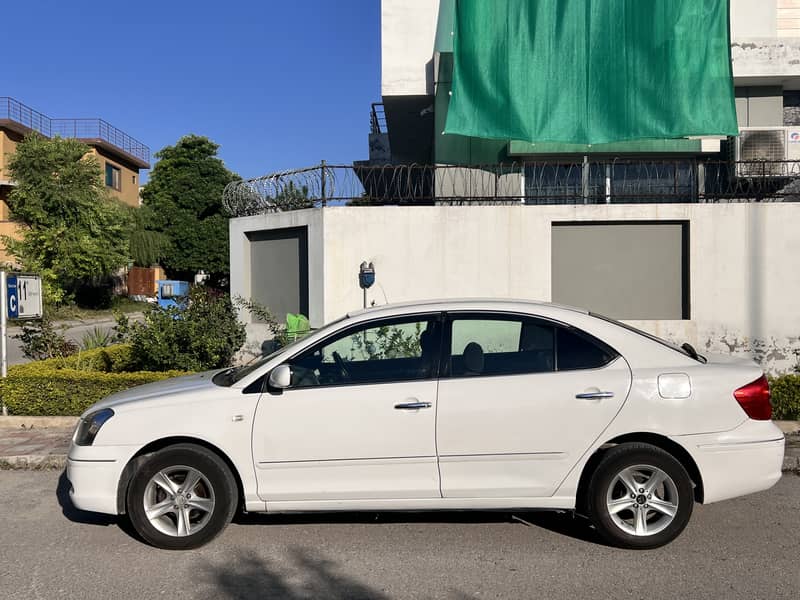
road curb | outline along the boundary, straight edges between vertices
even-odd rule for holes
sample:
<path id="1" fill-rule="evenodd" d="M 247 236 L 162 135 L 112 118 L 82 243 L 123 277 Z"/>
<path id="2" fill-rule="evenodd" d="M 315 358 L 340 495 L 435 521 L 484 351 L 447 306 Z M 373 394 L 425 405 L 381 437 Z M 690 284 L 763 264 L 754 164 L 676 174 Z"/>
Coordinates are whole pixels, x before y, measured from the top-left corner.
<path id="1" fill-rule="evenodd" d="M 17 456 L 0 456 L 0 470 L 24 470 L 29 471 L 52 470 L 62 470 L 66 467 L 67 455 L 19 455 Z"/>
<path id="2" fill-rule="evenodd" d="M 51 416 L 0 416 L 0 429 L 6 429 L 10 428 L 17 429 L 34 429 L 57 428 L 75 428 L 79 417 Z"/>

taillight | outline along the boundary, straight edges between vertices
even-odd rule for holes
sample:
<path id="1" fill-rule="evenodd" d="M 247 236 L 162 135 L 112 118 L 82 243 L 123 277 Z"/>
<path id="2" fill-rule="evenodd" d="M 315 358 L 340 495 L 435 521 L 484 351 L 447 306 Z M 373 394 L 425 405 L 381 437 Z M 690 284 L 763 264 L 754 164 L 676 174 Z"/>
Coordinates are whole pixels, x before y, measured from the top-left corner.
<path id="1" fill-rule="evenodd" d="M 770 400 L 770 390 L 768 380 L 763 374 L 760 378 L 734 391 L 734 396 L 749 418 L 756 420 L 770 420 L 772 411 Z"/>

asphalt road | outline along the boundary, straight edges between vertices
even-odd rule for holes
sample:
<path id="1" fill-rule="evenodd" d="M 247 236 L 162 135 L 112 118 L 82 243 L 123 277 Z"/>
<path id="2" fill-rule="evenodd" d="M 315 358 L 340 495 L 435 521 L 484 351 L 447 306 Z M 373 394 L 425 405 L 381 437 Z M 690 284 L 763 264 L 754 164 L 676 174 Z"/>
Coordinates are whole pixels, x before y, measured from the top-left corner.
<path id="1" fill-rule="evenodd" d="M 80 345 L 84 335 L 95 328 L 105 331 L 111 331 L 117 323 L 113 320 L 105 320 L 76 325 L 62 330 L 58 329 L 66 338 L 71 339 Z M 21 329 L 18 327 L 9 328 L 7 345 L 8 349 L 8 366 L 29 362 L 29 360 L 23 356 L 20 342 L 12 336 L 19 334 Z"/>
<path id="2" fill-rule="evenodd" d="M 800 477 L 788 474 L 769 492 L 708 506 L 697 506 L 690 526 L 676 542 L 664 548 L 643 552 L 617 550 L 600 544 L 582 523 L 562 514 L 528 513 L 518 515 L 526 524 L 505 513 L 449 513 L 313 516 L 241 516 L 215 542 L 199 550 L 181 553 L 156 550 L 136 540 L 113 518 L 78 512 L 64 501 L 65 488 L 58 472 L 20 472 L 0 471 L 0 599 L 124 599 L 155 598 L 268 599 L 445 598 L 455 600 L 494 598 L 547 599 L 685 599 L 689 598 L 760 599 L 799 598 L 800 590 Z"/>

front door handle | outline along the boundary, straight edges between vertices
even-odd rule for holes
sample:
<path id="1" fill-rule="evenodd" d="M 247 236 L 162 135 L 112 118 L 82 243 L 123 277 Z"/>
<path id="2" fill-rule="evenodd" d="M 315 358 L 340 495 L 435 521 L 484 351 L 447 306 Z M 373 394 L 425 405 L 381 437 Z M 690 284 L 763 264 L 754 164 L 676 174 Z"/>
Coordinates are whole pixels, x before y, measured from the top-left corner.
<path id="1" fill-rule="evenodd" d="M 597 391 L 595 392 L 587 392 L 576 394 L 576 399 L 589 399 L 593 400 L 600 399 L 610 398 L 614 397 L 614 393 L 609 391 Z"/>
<path id="2" fill-rule="evenodd" d="M 400 410 L 415 410 L 425 408 L 431 408 L 432 404 L 429 402 L 410 402 L 406 403 L 395 404 L 394 408 Z"/>

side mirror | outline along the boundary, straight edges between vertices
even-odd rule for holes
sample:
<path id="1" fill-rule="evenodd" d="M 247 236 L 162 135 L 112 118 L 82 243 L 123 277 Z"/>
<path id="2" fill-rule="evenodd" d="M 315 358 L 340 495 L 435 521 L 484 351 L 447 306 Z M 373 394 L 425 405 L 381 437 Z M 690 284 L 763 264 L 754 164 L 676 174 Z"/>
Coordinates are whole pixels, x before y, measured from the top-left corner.
<path id="1" fill-rule="evenodd" d="M 268 382 L 270 387 L 274 389 L 282 390 L 290 387 L 291 383 L 291 369 L 289 365 L 284 364 L 277 367 L 271 371 Z"/>

